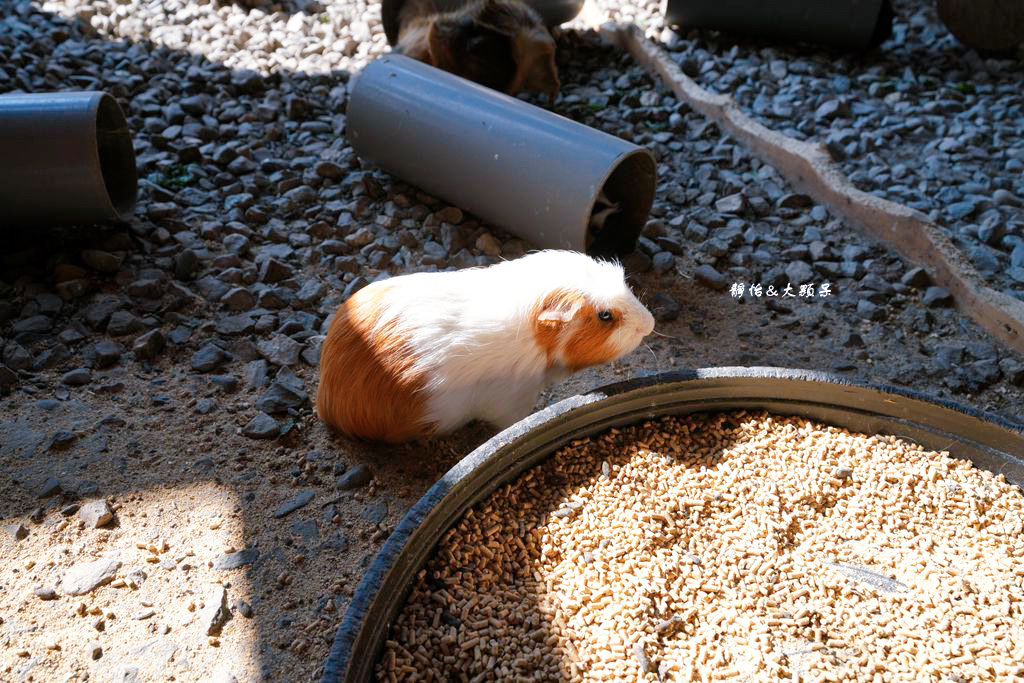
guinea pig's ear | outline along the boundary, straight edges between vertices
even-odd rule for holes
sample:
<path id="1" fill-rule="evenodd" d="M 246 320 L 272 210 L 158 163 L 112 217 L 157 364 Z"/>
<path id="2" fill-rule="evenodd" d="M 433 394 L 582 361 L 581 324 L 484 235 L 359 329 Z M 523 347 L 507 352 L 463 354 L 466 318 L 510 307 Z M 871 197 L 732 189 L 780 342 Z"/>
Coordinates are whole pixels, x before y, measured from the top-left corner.
<path id="1" fill-rule="evenodd" d="M 572 320 L 581 307 L 582 303 L 578 297 L 560 296 L 548 298 L 543 309 L 537 317 L 538 323 L 545 326 L 557 327 Z"/>
<path id="2" fill-rule="evenodd" d="M 428 35 L 429 61 L 431 65 L 444 70 L 452 71 L 458 64 L 457 52 L 460 50 L 460 46 L 473 31 L 473 19 L 469 16 L 458 16 L 460 17 L 447 18 L 436 20 L 431 24 Z"/>

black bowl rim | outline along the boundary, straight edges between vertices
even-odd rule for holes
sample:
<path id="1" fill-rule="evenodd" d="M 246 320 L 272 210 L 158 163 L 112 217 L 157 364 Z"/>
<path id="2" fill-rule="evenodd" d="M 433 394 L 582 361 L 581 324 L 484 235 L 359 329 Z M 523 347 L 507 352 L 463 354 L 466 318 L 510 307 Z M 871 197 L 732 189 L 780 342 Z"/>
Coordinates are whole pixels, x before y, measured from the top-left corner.
<path id="1" fill-rule="evenodd" d="M 371 606 L 377 598 L 383 581 L 407 546 L 410 536 L 420 527 L 423 520 L 460 482 L 493 457 L 495 453 L 511 446 L 539 428 L 556 425 L 560 419 L 576 411 L 620 395 L 673 384 L 706 380 L 794 380 L 877 392 L 884 402 L 886 393 L 922 404 L 920 408 L 937 407 L 971 418 L 1006 432 L 1006 438 L 1020 440 L 1022 449 L 1019 454 L 998 453 L 1005 457 L 1018 459 L 1013 465 L 1024 472 L 1024 425 L 962 404 L 909 389 L 855 380 L 822 371 L 764 366 L 729 366 L 683 370 L 642 376 L 602 386 L 587 393 L 572 396 L 533 413 L 487 440 L 453 466 L 412 506 L 382 547 L 357 588 L 334 640 L 324 669 L 322 683 L 336 683 L 344 680 L 352 663 L 352 647 L 364 626 Z"/>

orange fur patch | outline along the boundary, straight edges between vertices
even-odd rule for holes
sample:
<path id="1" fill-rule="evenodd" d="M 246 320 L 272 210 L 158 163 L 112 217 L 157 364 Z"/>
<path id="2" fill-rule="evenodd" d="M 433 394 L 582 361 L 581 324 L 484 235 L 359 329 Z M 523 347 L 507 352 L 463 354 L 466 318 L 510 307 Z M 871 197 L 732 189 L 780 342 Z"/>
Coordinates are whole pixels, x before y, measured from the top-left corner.
<path id="1" fill-rule="evenodd" d="M 417 369 L 406 339 L 389 324 L 375 334 L 382 299 L 389 293 L 386 285 L 365 287 L 339 307 L 322 348 L 320 366 L 320 382 L 317 393 L 316 408 L 321 419 L 338 430 L 350 435 L 378 441 L 397 442 L 428 436 L 434 431 L 434 425 L 425 422 L 424 374 Z"/>
<path id="2" fill-rule="evenodd" d="M 568 370 L 573 371 L 612 360 L 615 354 L 608 344 L 608 339 L 621 319 L 620 311 L 612 311 L 617 322 L 613 323 L 603 322 L 597 318 L 598 311 L 581 293 L 571 290 L 558 289 L 549 294 L 532 312 L 534 339 L 547 356 L 548 367 L 556 365 L 558 348 L 564 339 L 563 356 Z M 561 321 L 555 316 L 545 316 L 546 312 L 560 312 L 568 317 Z"/>
<path id="3" fill-rule="evenodd" d="M 570 337 L 565 346 L 564 354 L 568 369 L 574 372 L 580 369 L 610 361 L 616 356 L 607 342 L 616 325 L 621 323 L 621 312 L 612 310 L 616 322 L 609 323 L 597 319 L 597 309 L 587 302 L 577 313 L 574 319 Z"/>

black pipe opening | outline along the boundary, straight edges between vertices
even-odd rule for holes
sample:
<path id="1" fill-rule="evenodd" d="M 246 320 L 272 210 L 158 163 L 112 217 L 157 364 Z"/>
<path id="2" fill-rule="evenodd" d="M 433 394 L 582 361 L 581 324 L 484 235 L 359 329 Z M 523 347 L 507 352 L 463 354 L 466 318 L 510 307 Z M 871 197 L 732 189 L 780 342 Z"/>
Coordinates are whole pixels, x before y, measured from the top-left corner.
<path id="1" fill-rule="evenodd" d="M 602 186 L 602 193 L 612 203 L 618 205 L 618 210 L 608 215 L 601 225 L 595 225 L 594 214 L 603 210 L 597 201 L 591 206 L 585 243 L 587 253 L 595 257 L 612 258 L 623 258 L 634 250 L 637 240 L 649 214 L 655 193 L 657 178 L 656 165 L 649 151 L 641 149 L 629 153 L 618 162 Z"/>
<path id="2" fill-rule="evenodd" d="M 137 176 L 135 155 L 127 123 L 120 108 L 111 96 L 104 94 L 97 109 L 96 131 L 98 156 L 104 185 L 112 206 L 122 220 L 127 219 L 137 200 Z"/>

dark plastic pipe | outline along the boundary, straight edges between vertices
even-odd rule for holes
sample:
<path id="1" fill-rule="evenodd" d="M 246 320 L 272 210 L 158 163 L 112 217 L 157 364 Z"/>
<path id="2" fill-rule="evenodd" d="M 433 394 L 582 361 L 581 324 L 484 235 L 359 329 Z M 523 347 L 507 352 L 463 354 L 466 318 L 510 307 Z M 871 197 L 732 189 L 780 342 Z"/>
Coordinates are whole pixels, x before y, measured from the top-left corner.
<path id="1" fill-rule="evenodd" d="M 373 680 L 373 669 L 390 625 L 400 611 L 418 573 L 445 532 L 470 508 L 569 442 L 651 418 L 707 411 L 764 410 L 786 415 L 797 415 L 868 434 L 892 434 L 918 443 L 927 449 L 948 451 L 954 457 L 970 459 L 977 467 L 1004 475 L 1009 482 L 1024 488 L 1024 427 L 960 405 L 902 389 L 851 382 L 842 377 L 806 370 L 764 367 L 713 368 L 634 379 L 563 400 L 528 417 L 493 437 L 455 465 L 413 506 L 384 545 L 353 596 L 326 663 L 321 683 L 365 683 Z"/>
<path id="2" fill-rule="evenodd" d="M 861 49 L 882 43 L 890 34 L 893 15 L 890 0 L 723 0 L 663 0 L 663 13 L 668 24 L 683 29 L 700 28 L 713 29 L 755 37 L 814 43 L 850 49 Z"/>
<path id="3" fill-rule="evenodd" d="M 4 227 L 83 224 L 128 220 L 136 201 L 137 179 L 135 155 L 125 117 L 113 97 L 103 92 L 84 91 L 35 94 L 0 94 L 0 233 Z"/>
<path id="4" fill-rule="evenodd" d="M 576 250 L 602 256 L 622 256 L 632 251 L 652 205 L 656 182 L 656 164 L 649 150 L 409 58 L 393 54 L 378 59 L 362 71 L 351 93 L 347 117 L 347 136 L 355 151 L 364 159 L 418 187 L 542 247 Z M 589 231 L 591 215 L 601 191 L 622 210 L 610 216 L 599 231 Z"/>

